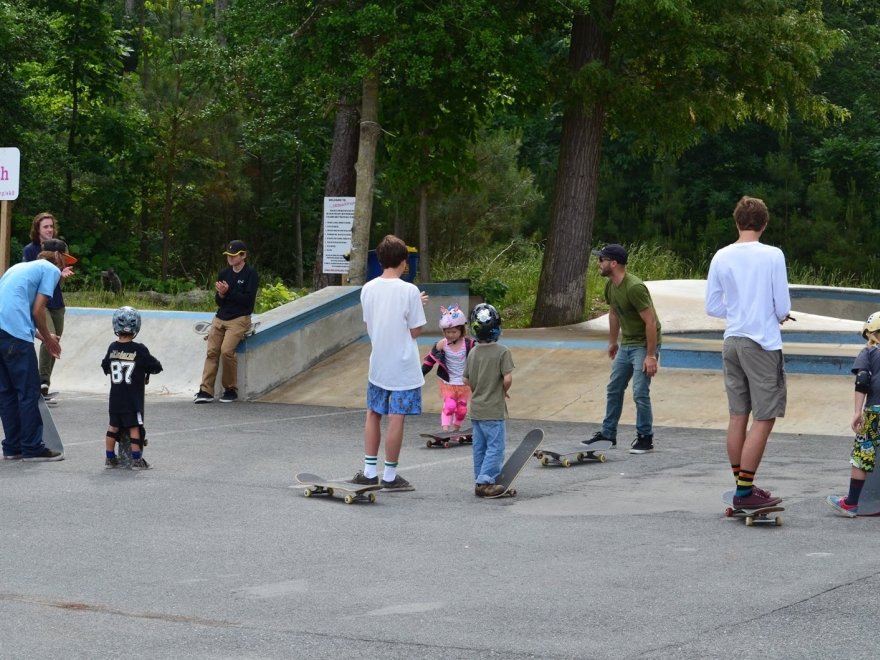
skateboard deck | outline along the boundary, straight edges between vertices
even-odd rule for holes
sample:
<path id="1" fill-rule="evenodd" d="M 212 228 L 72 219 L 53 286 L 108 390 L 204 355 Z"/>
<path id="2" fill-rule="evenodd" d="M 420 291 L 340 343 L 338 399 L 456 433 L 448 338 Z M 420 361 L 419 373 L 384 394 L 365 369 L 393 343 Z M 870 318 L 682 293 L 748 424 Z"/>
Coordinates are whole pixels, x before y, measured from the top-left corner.
<path id="1" fill-rule="evenodd" d="M 728 506 L 723 515 L 727 517 L 743 518 L 746 526 L 752 526 L 757 523 L 774 523 L 777 527 L 783 524 L 783 516 L 769 515 L 784 511 L 784 507 L 778 505 L 756 508 L 735 508 L 733 505 L 734 490 L 726 491 L 722 496 L 722 502 Z"/>
<path id="2" fill-rule="evenodd" d="M 588 446 L 573 452 L 558 452 L 546 449 L 539 449 L 534 452 L 534 456 L 545 466 L 554 465 L 559 465 L 563 467 L 571 467 L 573 460 L 579 463 L 594 461 L 604 463 L 606 459 L 604 451 L 614 446 L 610 440 L 608 441 L 599 441 L 592 443 Z"/>
<path id="3" fill-rule="evenodd" d="M 196 323 L 193 327 L 195 333 L 201 335 L 206 339 L 212 325 L 212 321 L 201 321 Z M 257 321 L 257 322 L 252 323 L 243 336 L 246 337 L 254 335 L 261 322 Z"/>
<path id="4" fill-rule="evenodd" d="M 880 513 L 880 470 L 876 470 L 868 473 L 858 501 L 858 508 L 857 512 L 858 516 L 874 516 Z"/>
<path id="5" fill-rule="evenodd" d="M 128 429 L 122 428 L 119 432 L 119 438 L 117 441 L 117 448 L 116 452 L 119 460 L 119 467 L 125 469 L 130 468 L 132 459 L 131 454 L 131 440 Z M 145 436 L 145 431 L 142 427 L 141 431 L 143 438 L 142 451 L 148 444 L 148 440 Z"/>
<path id="6" fill-rule="evenodd" d="M 52 418 L 46 401 L 40 396 L 38 400 L 38 405 L 43 425 L 43 444 L 48 448 L 53 451 L 64 453 L 64 449 L 63 444 L 56 426 Z"/>
<path id="7" fill-rule="evenodd" d="M 544 433 L 542 429 L 534 429 L 529 431 L 516 449 L 506 461 L 502 467 L 501 473 L 496 483 L 506 489 L 499 495 L 486 497 L 489 499 L 516 495 L 516 490 L 512 488 L 513 483 L 543 441 Z"/>
<path id="8" fill-rule="evenodd" d="M 427 448 L 441 447 L 448 448 L 454 441 L 458 444 L 472 444 L 473 440 L 471 427 L 454 431 L 442 431 L 435 433 L 421 433 L 420 436 L 428 439 L 426 443 Z"/>
<path id="9" fill-rule="evenodd" d="M 375 493 L 369 492 L 382 489 L 381 484 L 371 485 L 362 485 L 344 481 L 331 481 L 310 473 L 300 473 L 295 476 L 297 482 L 307 487 L 303 490 L 304 497 L 310 497 L 314 495 L 326 495 L 331 496 L 335 493 L 344 493 L 343 501 L 347 504 L 351 504 L 356 501 L 368 501 L 373 504 L 376 500 Z"/>

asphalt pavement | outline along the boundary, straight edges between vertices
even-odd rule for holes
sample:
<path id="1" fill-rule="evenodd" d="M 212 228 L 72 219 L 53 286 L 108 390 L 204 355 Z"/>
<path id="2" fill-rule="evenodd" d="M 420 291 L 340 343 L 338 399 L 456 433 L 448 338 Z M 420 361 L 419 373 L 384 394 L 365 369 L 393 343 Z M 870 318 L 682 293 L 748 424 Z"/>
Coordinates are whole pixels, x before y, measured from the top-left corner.
<path id="1" fill-rule="evenodd" d="M 658 427 L 653 454 L 631 455 L 626 451 L 633 427 L 621 427 L 621 448 L 607 452 L 607 462 L 552 468 L 533 461 L 518 478 L 518 497 L 484 501 L 473 496 L 470 448 L 427 449 L 418 433 L 436 428 L 435 413 L 408 420 L 400 471 L 417 489 L 408 493 L 379 493 L 377 503 L 345 505 L 340 498 L 304 498 L 292 475 L 305 470 L 332 478 L 350 478 L 362 465 L 363 409 L 299 404 L 246 403 L 194 405 L 187 399 L 152 394 L 146 404 L 149 472 L 103 469 L 104 395 L 63 393 L 52 413 L 66 444 L 66 460 L 58 463 L 0 463 L 1 530 L 0 655 L 5 658 L 526 658 L 874 658 L 880 520 L 838 518 L 824 502 L 825 495 L 844 492 L 848 479 L 849 437 L 805 432 L 773 434 L 757 482 L 785 498 L 784 526 L 751 527 L 724 517 L 720 494 L 733 486 L 721 428 Z M 509 420 L 508 454 L 531 427 L 546 430 L 545 448 L 574 448 L 599 427 L 593 422 Z"/>

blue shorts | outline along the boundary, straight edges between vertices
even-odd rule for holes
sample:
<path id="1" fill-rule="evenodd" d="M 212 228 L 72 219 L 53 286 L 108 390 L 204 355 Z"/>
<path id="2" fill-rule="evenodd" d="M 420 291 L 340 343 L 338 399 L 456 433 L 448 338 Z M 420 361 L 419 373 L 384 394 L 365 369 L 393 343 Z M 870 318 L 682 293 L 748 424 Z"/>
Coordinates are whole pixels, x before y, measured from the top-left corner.
<path id="1" fill-rule="evenodd" d="M 367 407 L 370 411 L 382 415 L 390 414 L 405 415 L 420 415 L 422 411 L 421 388 L 417 388 L 409 390 L 389 391 L 368 382 L 367 397 Z"/>

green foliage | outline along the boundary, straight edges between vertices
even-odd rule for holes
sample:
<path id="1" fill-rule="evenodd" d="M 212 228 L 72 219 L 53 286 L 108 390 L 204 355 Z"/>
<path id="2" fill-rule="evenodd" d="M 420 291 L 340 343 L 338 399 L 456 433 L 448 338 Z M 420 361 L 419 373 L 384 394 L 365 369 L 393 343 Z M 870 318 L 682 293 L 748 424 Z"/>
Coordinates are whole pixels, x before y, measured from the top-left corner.
<path id="1" fill-rule="evenodd" d="M 307 290 L 293 291 L 289 290 L 281 280 L 277 280 L 273 283 L 262 284 L 258 292 L 256 301 L 255 312 L 259 314 L 293 301 L 307 293 Z"/>

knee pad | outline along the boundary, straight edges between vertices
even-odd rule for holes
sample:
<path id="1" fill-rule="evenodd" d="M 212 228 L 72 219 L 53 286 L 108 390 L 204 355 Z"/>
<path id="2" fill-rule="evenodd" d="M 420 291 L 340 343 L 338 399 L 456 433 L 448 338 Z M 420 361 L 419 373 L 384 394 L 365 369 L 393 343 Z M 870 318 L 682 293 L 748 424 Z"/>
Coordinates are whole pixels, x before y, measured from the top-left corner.
<path id="1" fill-rule="evenodd" d="M 468 405 L 467 401 L 459 400 L 457 403 L 455 413 L 456 417 L 459 421 L 463 420 L 466 416 L 468 411 Z"/>
<path id="2" fill-rule="evenodd" d="M 114 441 L 118 442 L 120 437 L 120 431 L 114 431 L 116 432 L 110 431 L 108 430 L 106 433 L 106 437 L 112 438 Z"/>
<path id="3" fill-rule="evenodd" d="M 457 404 L 455 400 L 451 398 L 445 398 L 443 406 L 443 412 L 448 415 L 451 415 L 455 413 Z"/>

